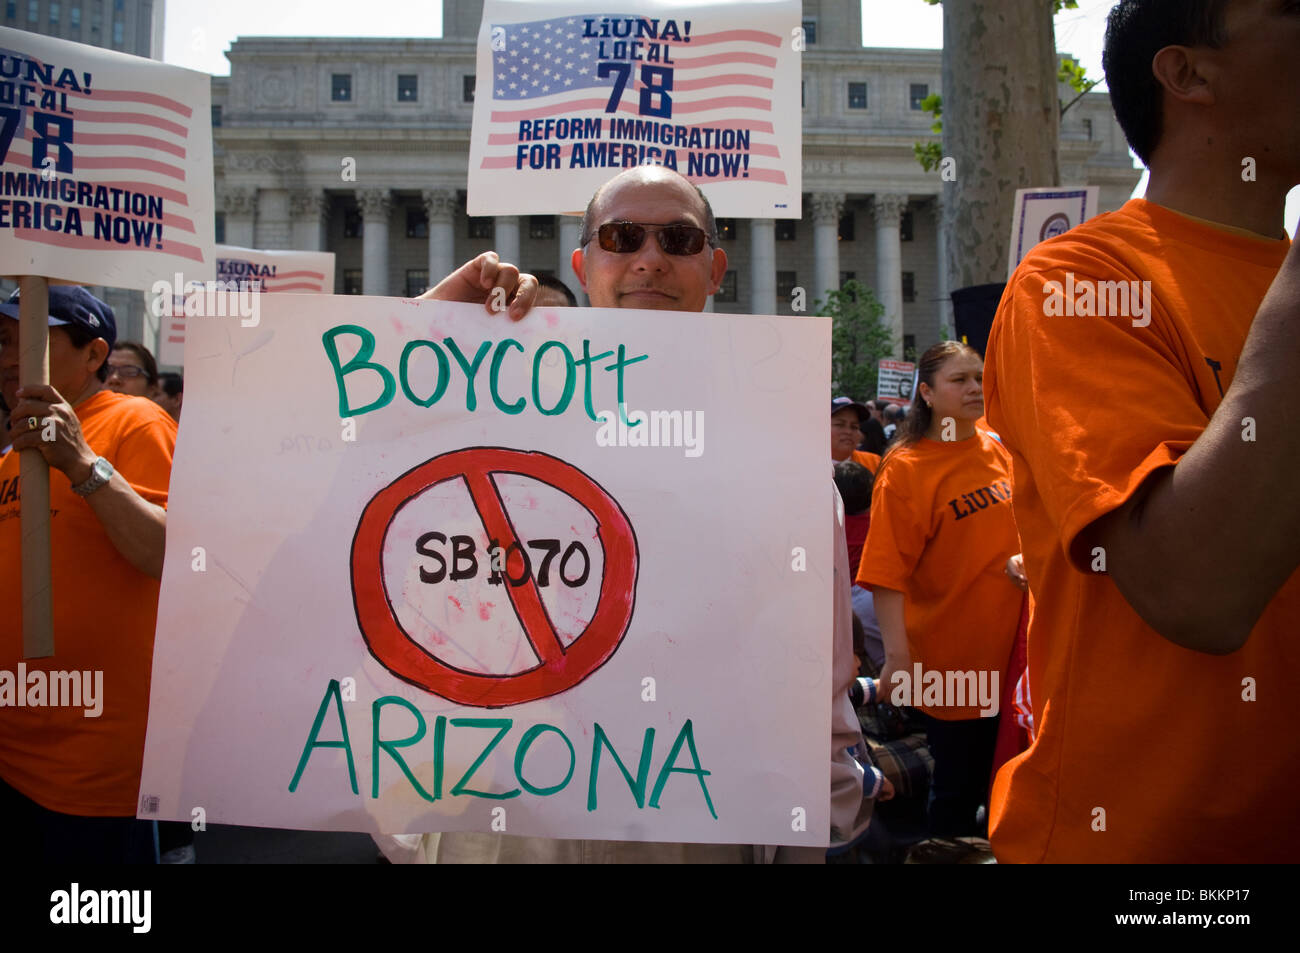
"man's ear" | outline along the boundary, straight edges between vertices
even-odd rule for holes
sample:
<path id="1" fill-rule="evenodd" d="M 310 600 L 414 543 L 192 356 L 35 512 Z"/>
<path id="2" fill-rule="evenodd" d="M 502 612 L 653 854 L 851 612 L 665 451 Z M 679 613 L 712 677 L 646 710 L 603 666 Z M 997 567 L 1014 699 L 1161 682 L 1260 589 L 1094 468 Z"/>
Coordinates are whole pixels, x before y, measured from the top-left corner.
<path id="1" fill-rule="evenodd" d="M 728 260 L 725 251 L 720 248 L 715 248 L 713 254 L 710 281 L 709 295 L 715 294 L 720 288 L 722 280 L 727 270 Z"/>
<path id="2" fill-rule="evenodd" d="M 587 281 L 585 275 L 585 256 L 582 248 L 578 248 L 573 251 L 571 258 L 571 266 L 584 292 L 587 292 Z"/>
<path id="3" fill-rule="evenodd" d="M 107 341 L 102 338 L 94 338 L 87 347 L 87 369 L 92 376 L 97 376 L 98 369 L 108 358 L 110 351 Z"/>
<path id="4" fill-rule="evenodd" d="M 1191 48 L 1183 46 L 1167 46 L 1157 52 L 1152 62 L 1152 72 L 1156 79 L 1168 94 L 1178 101 L 1196 105 L 1209 106 L 1215 103 L 1213 80 L 1218 73 L 1209 50 Z"/>

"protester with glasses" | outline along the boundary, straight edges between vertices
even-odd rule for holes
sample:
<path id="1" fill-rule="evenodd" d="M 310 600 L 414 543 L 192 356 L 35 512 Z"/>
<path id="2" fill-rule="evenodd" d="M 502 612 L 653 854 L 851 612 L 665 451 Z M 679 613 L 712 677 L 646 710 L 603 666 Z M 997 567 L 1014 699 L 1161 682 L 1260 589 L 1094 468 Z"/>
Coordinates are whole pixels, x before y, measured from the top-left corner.
<path id="1" fill-rule="evenodd" d="M 141 344 L 130 341 L 121 341 L 116 344 L 108 360 L 106 388 L 125 395 L 152 397 L 156 393 L 159 378 L 155 359 L 149 350 Z"/>

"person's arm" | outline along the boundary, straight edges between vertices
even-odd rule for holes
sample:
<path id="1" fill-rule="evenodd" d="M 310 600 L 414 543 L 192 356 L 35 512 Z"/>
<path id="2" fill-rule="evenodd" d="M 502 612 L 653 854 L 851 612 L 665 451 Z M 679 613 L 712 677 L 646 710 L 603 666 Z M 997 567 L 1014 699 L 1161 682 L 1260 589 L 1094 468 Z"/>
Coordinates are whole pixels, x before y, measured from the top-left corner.
<path id="1" fill-rule="evenodd" d="M 18 390 L 19 399 L 10 417 L 14 450 L 39 449 L 51 468 L 63 472 L 74 487 L 90 478 L 92 465 L 98 456 L 86 443 L 73 408 L 50 385 L 34 385 Z M 161 578 L 165 545 L 166 511 L 142 498 L 119 472 L 115 472 L 109 482 L 85 497 L 115 548 L 134 568 L 154 578 Z M 54 421 L 53 440 L 44 440 L 47 418 Z M 35 429 L 28 426 L 33 416 L 37 421 Z"/>
<path id="2" fill-rule="evenodd" d="M 418 299 L 483 303 L 490 313 L 496 313 L 503 304 L 514 321 L 523 318 L 532 307 L 539 285 L 532 275 L 522 274 L 514 264 L 501 262 L 496 252 L 488 251 L 466 263 L 421 295 Z"/>
<path id="3" fill-rule="evenodd" d="M 1159 470 L 1121 507 L 1096 521 L 1076 538 L 1078 564 L 1100 546 L 1109 576 L 1135 611 L 1165 639 L 1187 648 L 1212 654 L 1227 654 L 1241 647 L 1271 599 L 1300 564 L 1300 507 L 1295 486 L 1300 469 L 1300 305 L 1300 245 L 1293 246 L 1258 311 L 1236 369 L 1233 382 L 1203 433 L 1175 466 Z"/>
<path id="4" fill-rule="evenodd" d="M 898 671 L 910 674 L 912 663 L 904 619 L 904 595 L 901 591 L 880 587 L 873 587 L 874 605 L 885 651 L 885 657 L 880 676 L 880 695 L 883 700 L 889 700 L 893 689 L 893 672 Z"/>

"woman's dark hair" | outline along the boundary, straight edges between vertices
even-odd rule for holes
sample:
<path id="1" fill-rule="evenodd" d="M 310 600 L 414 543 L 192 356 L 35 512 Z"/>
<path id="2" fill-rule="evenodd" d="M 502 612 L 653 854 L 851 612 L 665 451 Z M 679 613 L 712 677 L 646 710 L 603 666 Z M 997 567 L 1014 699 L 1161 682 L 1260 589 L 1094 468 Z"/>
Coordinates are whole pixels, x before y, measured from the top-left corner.
<path id="1" fill-rule="evenodd" d="M 126 350 L 135 354 L 141 360 L 150 387 L 156 386 L 158 379 L 158 373 L 156 361 L 148 349 L 141 344 L 130 341 L 119 341 L 114 344 L 113 350 Z"/>
<path id="2" fill-rule="evenodd" d="M 1172 45 L 1222 47 L 1227 39 L 1223 25 L 1226 0 L 1120 0 L 1109 13 L 1102 61 L 1114 113 L 1134 152 L 1147 165 L 1163 134 L 1162 86 L 1153 74 L 1152 61 L 1159 50 Z"/>
<path id="3" fill-rule="evenodd" d="M 95 340 L 102 336 L 89 329 L 79 325 L 71 325 L 52 326 L 51 331 L 61 331 L 67 335 L 73 348 L 77 350 L 82 350 Z M 97 369 L 96 375 L 101 382 L 106 381 L 108 376 L 108 365 L 111 348 L 105 354 L 104 359 Z"/>
<path id="4" fill-rule="evenodd" d="M 870 471 L 852 459 L 838 462 L 834 466 L 834 480 L 843 501 L 846 515 L 856 515 L 869 510 L 871 505 L 873 477 Z"/>
<path id="5" fill-rule="evenodd" d="M 918 363 L 918 381 L 911 407 L 898 427 L 886 461 L 899 449 L 913 445 L 925 435 L 931 426 L 933 413 L 921 396 L 920 387 L 922 383 L 932 388 L 942 366 L 951 358 L 967 354 L 979 357 L 978 351 L 959 341 L 947 340 L 934 345 L 922 355 Z"/>

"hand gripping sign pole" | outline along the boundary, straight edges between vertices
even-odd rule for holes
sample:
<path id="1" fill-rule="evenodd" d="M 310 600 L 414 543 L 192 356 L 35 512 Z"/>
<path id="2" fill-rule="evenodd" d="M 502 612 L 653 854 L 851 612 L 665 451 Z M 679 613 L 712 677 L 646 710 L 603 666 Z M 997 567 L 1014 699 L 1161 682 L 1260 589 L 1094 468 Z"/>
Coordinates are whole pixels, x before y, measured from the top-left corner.
<path id="1" fill-rule="evenodd" d="M 21 450 L 20 456 L 23 656 L 30 659 L 53 656 L 54 652 L 52 617 L 49 467 L 39 448 Z M 49 385 L 48 318 L 49 288 L 46 277 L 26 276 L 20 278 L 20 386 Z"/>

